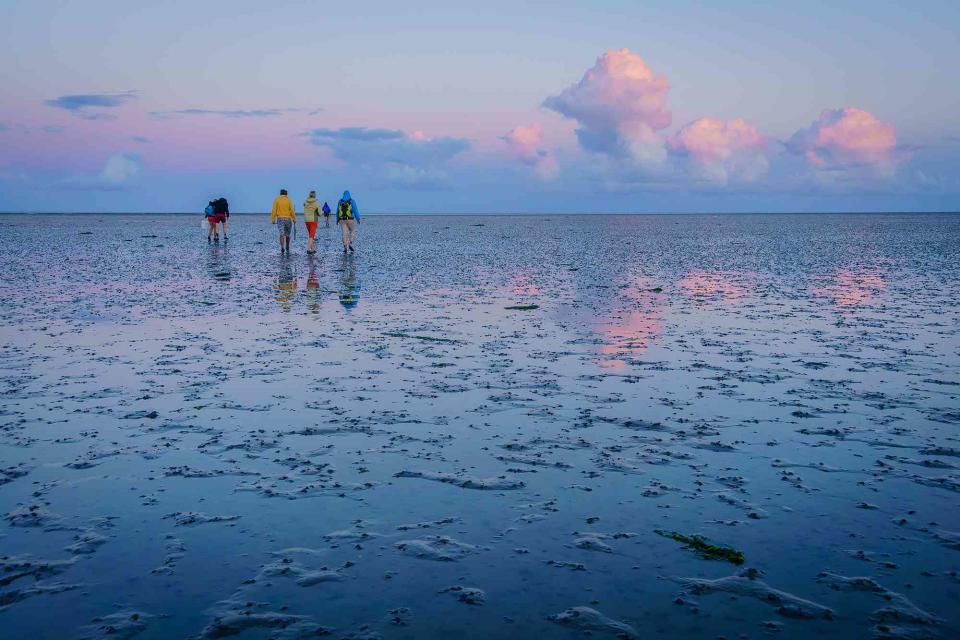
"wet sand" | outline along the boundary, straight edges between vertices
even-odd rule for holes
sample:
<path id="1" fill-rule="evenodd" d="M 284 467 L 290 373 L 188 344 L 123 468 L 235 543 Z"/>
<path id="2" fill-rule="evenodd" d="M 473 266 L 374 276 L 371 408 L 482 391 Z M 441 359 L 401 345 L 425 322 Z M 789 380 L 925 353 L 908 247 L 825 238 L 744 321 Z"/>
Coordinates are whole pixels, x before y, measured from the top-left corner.
<path id="1" fill-rule="evenodd" d="M 948 638 L 960 636 L 960 312 L 960 217 L 950 215 L 365 217 L 355 256 L 341 256 L 334 230 L 320 229 L 316 257 L 299 248 L 282 258 L 265 217 L 233 216 L 229 244 L 206 245 L 195 216 L 0 216 L 0 625 L 10 638 L 738 638 Z"/>

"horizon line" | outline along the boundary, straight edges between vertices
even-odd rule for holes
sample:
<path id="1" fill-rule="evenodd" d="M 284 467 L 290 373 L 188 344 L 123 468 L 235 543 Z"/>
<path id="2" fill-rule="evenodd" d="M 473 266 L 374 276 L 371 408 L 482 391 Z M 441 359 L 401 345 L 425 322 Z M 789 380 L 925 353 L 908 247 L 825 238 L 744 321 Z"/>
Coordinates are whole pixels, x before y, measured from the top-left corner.
<path id="1" fill-rule="evenodd" d="M 652 212 L 477 212 L 387 212 L 365 213 L 363 217 L 410 216 L 490 216 L 618 216 L 669 215 L 673 216 L 698 215 L 901 215 L 905 214 L 920 215 L 953 215 L 960 214 L 960 210 L 867 210 L 865 211 L 698 211 L 690 212 L 674 211 Z M 28 216 L 57 215 L 123 215 L 146 216 L 156 215 L 195 216 L 203 216 L 203 212 L 183 211 L 108 211 L 104 212 L 92 211 L 0 211 L 0 215 L 24 215 Z M 229 215 L 248 216 L 266 216 L 271 214 L 267 211 L 259 212 L 234 212 Z"/>

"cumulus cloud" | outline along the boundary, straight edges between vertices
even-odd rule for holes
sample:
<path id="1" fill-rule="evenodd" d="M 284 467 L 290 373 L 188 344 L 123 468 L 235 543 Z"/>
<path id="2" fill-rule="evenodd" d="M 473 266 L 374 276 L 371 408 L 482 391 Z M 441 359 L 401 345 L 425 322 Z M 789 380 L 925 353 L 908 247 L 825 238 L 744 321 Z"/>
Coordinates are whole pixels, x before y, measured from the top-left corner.
<path id="1" fill-rule="evenodd" d="M 263 118 L 274 117 L 289 113 L 307 112 L 310 116 L 320 111 L 297 108 L 277 108 L 255 109 L 221 109 L 188 108 L 175 110 L 153 111 L 148 114 L 159 119 L 166 119 L 177 116 L 217 116 L 229 118 Z"/>
<path id="2" fill-rule="evenodd" d="M 346 128 L 334 129 L 321 128 L 312 130 L 309 134 L 312 139 L 356 141 L 366 142 L 380 140 L 400 140 L 406 137 L 405 133 L 399 130 L 377 128 L 355 127 L 344 127 Z"/>
<path id="3" fill-rule="evenodd" d="M 66 95 L 51 99 L 43 102 L 48 106 L 65 110 L 78 117 L 89 120 L 107 120 L 116 119 L 115 115 L 98 111 L 102 109 L 108 109 L 120 107 L 130 101 L 138 99 L 138 91 L 132 90 L 123 92 L 106 94 L 86 94 Z"/>
<path id="4" fill-rule="evenodd" d="M 77 176 L 64 180 L 61 185 L 66 188 L 85 190 L 103 190 L 107 191 L 120 190 L 129 186 L 140 174 L 142 170 L 139 156 L 126 153 L 117 153 L 108 158 L 102 170 L 97 175 Z"/>
<path id="5" fill-rule="evenodd" d="M 556 159 L 543 145 L 542 127 L 538 124 L 527 126 L 518 126 L 514 128 L 501 138 L 506 143 L 511 154 L 525 164 L 533 167 L 536 172 L 541 178 L 548 179 L 556 177 L 558 170 L 558 165 Z"/>
<path id="6" fill-rule="evenodd" d="M 628 49 L 609 50 L 599 57 L 593 67 L 587 71 L 579 82 L 546 99 L 542 105 L 576 121 L 581 125 L 576 132 L 581 145 L 586 149 L 622 158 L 632 158 L 645 165 L 661 164 L 667 158 L 663 142 L 656 133 L 670 125 L 672 117 L 665 104 L 670 84 L 664 75 L 655 75 L 642 59 Z"/>
<path id="7" fill-rule="evenodd" d="M 698 178 L 724 185 L 730 180 L 754 181 L 767 172 L 768 164 L 766 156 L 767 140 L 757 129 L 741 118 L 725 121 L 709 117 L 703 117 L 687 124 L 667 140 L 668 147 L 673 155 L 684 161 L 688 171 Z"/>
<path id="8" fill-rule="evenodd" d="M 467 139 L 450 137 L 429 137 L 419 130 L 409 134 L 401 130 L 358 127 L 348 127 L 337 129 L 322 128 L 310 130 L 303 134 L 311 144 L 328 148 L 342 161 L 363 167 L 378 175 L 384 182 L 401 188 L 420 189 L 443 189 L 449 186 L 444 165 L 459 154 L 469 149 L 470 143 Z"/>
<path id="9" fill-rule="evenodd" d="M 855 167 L 865 167 L 883 170 L 892 170 L 897 163 L 904 159 L 904 154 L 898 152 L 894 125 L 880 120 L 869 112 L 856 108 L 849 107 L 840 109 L 829 109 L 822 111 L 818 119 L 807 128 L 797 131 L 787 143 L 787 150 L 804 156 L 809 164 L 819 169 L 839 169 Z"/>

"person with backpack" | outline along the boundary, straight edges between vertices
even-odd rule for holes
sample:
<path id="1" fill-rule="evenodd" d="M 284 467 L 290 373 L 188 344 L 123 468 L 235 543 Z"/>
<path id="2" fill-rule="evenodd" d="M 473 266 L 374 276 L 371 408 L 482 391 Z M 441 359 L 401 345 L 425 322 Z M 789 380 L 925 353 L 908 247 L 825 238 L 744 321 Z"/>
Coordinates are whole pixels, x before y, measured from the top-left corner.
<path id="1" fill-rule="evenodd" d="M 306 254 L 310 255 L 315 254 L 314 243 L 318 222 L 318 215 L 320 211 L 320 207 L 316 198 L 316 192 L 311 190 L 303 206 L 304 220 L 308 235 Z"/>
<path id="2" fill-rule="evenodd" d="M 329 229 L 329 221 L 331 210 L 327 202 L 324 202 L 322 210 L 325 222 L 325 227 Z"/>
<path id="3" fill-rule="evenodd" d="M 221 197 L 213 202 L 214 213 L 222 228 L 225 243 L 228 239 L 227 232 L 227 221 L 229 217 L 229 208 L 227 198 Z"/>
<path id="4" fill-rule="evenodd" d="M 215 201 L 211 199 L 204 211 L 204 214 L 208 223 L 208 237 L 207 235 L 208 245 L 211 241 L 211 235 L 213 235 L 215 242 L 219 242 L 219 236 L 217 233 L 217 222 L 215 210 Z"/>
<path id="5" fill-rule="evenodd" d="M 288 196 L 286 189 L 281 189 L 278 197 L 274 200 L 271 213 L 271 224 L 277 224 L 279 231 L 279 237 L 281 252 L 282 255 L 285 248 L 288 255 L 290 251 L 290 239 L 291 231 L 296 220 L 296 215 L 295 208 Z"/>
<path id="6" fill-rule="evenodd" d="M 343 248 L 343 252 L 347 254 L 348 248 L 351 253 L 354 251 L 353 244 L 355 236 L 355 226 L 360 224 L 360 215 L 359 210 L 355 201 L 348 190 L 345 190 L 341 199 L 339 200 L 337 208 L 337 224 L 341 229 L 341 236 Z"/>

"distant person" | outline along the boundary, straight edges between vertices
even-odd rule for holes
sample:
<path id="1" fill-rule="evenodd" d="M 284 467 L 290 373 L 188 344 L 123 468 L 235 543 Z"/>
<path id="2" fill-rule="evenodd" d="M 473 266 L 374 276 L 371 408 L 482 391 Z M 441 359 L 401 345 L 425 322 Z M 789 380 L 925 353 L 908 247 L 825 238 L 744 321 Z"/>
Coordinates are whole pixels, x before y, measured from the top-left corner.
<path id="1" fill-rule="evenodd" d="M 318 215 L 320 212 L 320 206 L 316 198 L 316 192 L 311 190 L 303 206 L 303 210 L 304 220 L 308 235 L 307 246 L 307 254 L 311 255 L 316 253 L 314 249 L 314 241 L 318 224 Z"/>
<path id="2" fill-rule="evenodd" d="M 227 232 L 227 223 L 229 216 L 229 207 L 227 199 L 223 197 L 221 197 L 214 201 L 214 212 L 222 228 L 225 243 L 228 239 Z"/>
<path id="3" fill-rule="evenodd" d="M 325 222 L 325 227 L 329 229 L 329 221 L 331 210 L 327 202 L 324 202 L 322 209 L 323 214 Z"/>
<path id="4" fill-rule="evenodd" d="M 355 236 L 355 225 L 360 224 L 360 217 L 359 210 L 349 191 L 345 190 L 341 199 L 339 200 L 337 208 L 337 223 L 341 229 L 341 236 L 344 254 L 345 253 L 354 251 L 353 244 Z"/>
<path id="5" fill-rule="evenodd" d="M 214 242 L 219 242 L 219 236 L 217 229 L 218 220 L 216 214 L 215 200 L 210 200 L 204 211 L 208 224 L 208 234 L 207 239 L 209 244 L 211 241 L 211 234 Z"/>
<path id="6" fill-rule="evenodd" d="M 295 208 L 288 196 L 286 189 L 281 189 L 279 197 L 276 197 L 273 203 L 271 215 L 271 224 L 277 224 L 279 231 L 279 239 L 282 255 L 285 249 L 288 255 L 290 251 L 290 237 L 296 218 Z"/>

